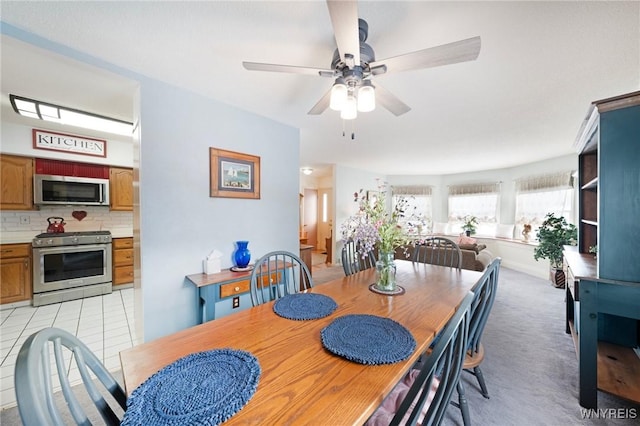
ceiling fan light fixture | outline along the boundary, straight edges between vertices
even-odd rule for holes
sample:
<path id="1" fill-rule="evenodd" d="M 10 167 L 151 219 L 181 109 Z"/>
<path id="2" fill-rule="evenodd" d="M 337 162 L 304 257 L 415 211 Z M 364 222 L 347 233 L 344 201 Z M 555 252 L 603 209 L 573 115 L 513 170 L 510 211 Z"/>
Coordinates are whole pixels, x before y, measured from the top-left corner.
<path id="1" fill-rule="evenodd" d="M 363 112 L 369 112 L 375 110 L 375 89 L 373 85 L 370 80 L 364 80 L 361 86 L 358 90 L 358 96 L 357 105 L 358 111 Z"/>
<path id="2" fill-rule="evenodd" d="M 357 116 L 357 101 L 355 96 L 349 95 L 347 98 L 343 108 L 341 111 L 341 118 L 344 120 L 354 120 Z"/>
<path id="3" fill-rule="evenodd" d="M 333 110 L 338 111 L 342 111 L 346 103 L 348 95 L 348 91 L 347 87 L 343 78 L 337 78 L 331 90 L 330 107 Z"/>

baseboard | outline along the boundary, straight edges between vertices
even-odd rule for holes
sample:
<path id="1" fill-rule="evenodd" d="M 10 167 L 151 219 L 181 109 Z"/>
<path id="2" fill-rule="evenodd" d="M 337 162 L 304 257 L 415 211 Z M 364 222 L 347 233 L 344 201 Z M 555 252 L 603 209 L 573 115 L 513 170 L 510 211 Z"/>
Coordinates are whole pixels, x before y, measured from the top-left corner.
<path id="1" fill-rule="evenodd" d="M 22 301 L 18 302 L 8 303 L 0 305 L 0 310 L 4 310 L 11 309 L 28 306 L 31 306 L 31 300 L 25 300 L 27 301 Z"/>

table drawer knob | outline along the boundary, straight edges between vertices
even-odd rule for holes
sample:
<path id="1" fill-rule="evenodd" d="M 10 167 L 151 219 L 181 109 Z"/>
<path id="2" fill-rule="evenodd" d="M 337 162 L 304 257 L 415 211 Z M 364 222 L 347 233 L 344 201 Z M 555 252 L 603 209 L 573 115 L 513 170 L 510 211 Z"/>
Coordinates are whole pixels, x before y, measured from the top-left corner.
<path id="1" fill-rule="evenodd" d="M 236 286 L 234 289 L 236 292 L 239 291 L 240 291 L 240 287 Z"/>

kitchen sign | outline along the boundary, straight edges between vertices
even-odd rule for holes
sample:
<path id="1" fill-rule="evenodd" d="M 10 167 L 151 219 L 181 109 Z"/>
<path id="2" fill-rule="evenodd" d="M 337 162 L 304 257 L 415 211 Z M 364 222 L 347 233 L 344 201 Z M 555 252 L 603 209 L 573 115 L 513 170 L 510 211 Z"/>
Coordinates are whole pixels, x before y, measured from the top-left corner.
<path id="1" fill-rule="evenodd" d="M 95 156 L 102 157 L 106 157 L 106 140 L 97 139 L 86 137 L 33 129 L 33 149 L 39 149 L 59 151 L 75 154 Z"/>

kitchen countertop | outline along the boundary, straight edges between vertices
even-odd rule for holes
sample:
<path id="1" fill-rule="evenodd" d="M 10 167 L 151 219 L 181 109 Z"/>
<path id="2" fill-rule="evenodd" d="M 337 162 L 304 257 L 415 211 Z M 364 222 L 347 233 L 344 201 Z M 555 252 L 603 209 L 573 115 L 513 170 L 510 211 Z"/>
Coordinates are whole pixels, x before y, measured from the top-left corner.
<path id="1" fill-rule="evenodd" d="M 42 231 L 2 231 L 0 234 L 0 244 L 8 244 L 31 243 L 34 237 Z M 131 237 L 133 236 L 133 232 L 132 228 L 120 227 L 122 228 L 115 228 L 111 230 L 112 238 L 120 238 Z M 72 229 L 68 232 L 74 232 Z"/>
<path id="2" fill-rule="evenodd" d="M 3 244 L 26 243 L 30 243 L 33 239 L 38 233 L 38 231 L 18 231 L 12 232 L 6 231 L 2 231 L 0 238 L 0 243 Z"/>

